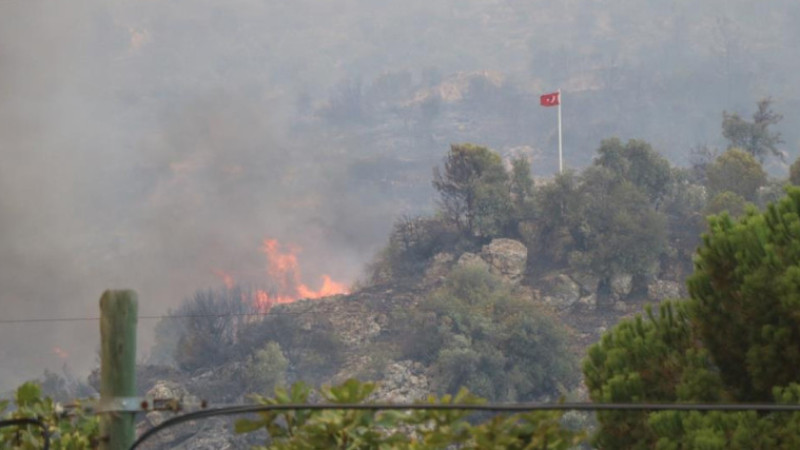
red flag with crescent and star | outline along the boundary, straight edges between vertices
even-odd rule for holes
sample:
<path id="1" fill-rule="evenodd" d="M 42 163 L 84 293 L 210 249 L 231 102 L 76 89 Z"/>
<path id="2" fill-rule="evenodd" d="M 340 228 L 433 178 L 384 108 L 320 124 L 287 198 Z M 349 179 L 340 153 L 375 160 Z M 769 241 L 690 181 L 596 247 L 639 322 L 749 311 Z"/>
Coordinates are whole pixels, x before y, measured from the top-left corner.
<path id="1" fill-rule="evenodd" d="M 560 92 L 556 92 L 547 94 L 540 96 L 540 105 L 545 107 L 556 106 L 560 104 Z"/>

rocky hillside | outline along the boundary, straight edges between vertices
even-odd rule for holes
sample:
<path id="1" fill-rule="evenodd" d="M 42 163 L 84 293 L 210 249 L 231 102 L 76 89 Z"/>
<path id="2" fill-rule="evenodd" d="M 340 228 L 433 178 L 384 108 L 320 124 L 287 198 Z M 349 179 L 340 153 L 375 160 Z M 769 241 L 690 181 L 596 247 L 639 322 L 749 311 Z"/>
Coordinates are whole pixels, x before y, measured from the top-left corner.
<path id="1" fill-rule="evenodd" d="M 624 273 L 613 276 L 609 292 L 601 292 L 599 277 L 579 272 L 553 272 L 537 275 L 528 270 L 529 251 L 521 241 L 498 237 L 483 246 L 478 252 L 440 253 L 431 259 L 420 282 L 414 285 L 400 283 L 369 286 L 350 294 L 275 306 L 264 319 L 242 334 L 232 353 L 245 353 L 241 350 L 263 341 L 265 325 L 298 336 L 326 336 L 308 341 L 285 335 L 276 337 L 290 362 L 283 381 L 309 380 L 326 383 L 336 383 L 352 377 L 380 382 L 374 400 L 390 402 L 413 402 L 441 389 L 441 365 L 434 361 L 410 357 L 407 321 L 411 313 L 425 309 L 424 304 L 436 296 L 453 272 L 459 269 L 484 270 L 497 277 L 514 295 L 526 297 L 543 312 L 567 324 L 570 351 L 576 359 L 585 353 L 586 348 L 621 317 L 640 310 L 642 304 L 681 295 L 681 285 L 674 281 L 652 279 L 644 293 L 633 290 L 633 276 Z M 233 357 L 222 365 L 212 365 L 190 372 L 174 368 L 142 366 L 138 375 L 140 391 L 154 397 L 202 399 L 215 403 L 246 403 L 248 392 L 263 392 L 251 374 L 252 357 Z M 247 443 L 244 437 L 235 437 L 230 431 L 230 419 L 215 419 L 205 422 L 181 427 L 160 437 L 157 444 L 164 448 L 233 448 Z M 140 431 L 164 421 L 165 413 L 154 412 L 147 415 L 139 426 Z M 564 383 L 564 394 L 583 399 L 586 392 L 574 383 Z M 314 346 L 330 345 L 328 358 L 319 363 L 308 362 L 317 358 Z M 432 317 L 430 328 L 443 327 L 452 318 L 445 316 Z"/>

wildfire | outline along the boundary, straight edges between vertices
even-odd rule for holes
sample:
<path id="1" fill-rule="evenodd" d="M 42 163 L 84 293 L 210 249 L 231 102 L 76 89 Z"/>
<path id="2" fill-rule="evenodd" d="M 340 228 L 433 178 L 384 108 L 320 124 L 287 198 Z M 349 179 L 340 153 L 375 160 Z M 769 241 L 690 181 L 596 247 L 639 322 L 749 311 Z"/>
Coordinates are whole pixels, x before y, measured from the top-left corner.
<path id="1" fill-rule="evenodd" d="M 233 276 L 220 270 L 216 269 L 212 272 L 222 280 L 226 287 L 229 290 L 233 288 L 235 283 L 234 280 Z"/>
<path id="2" fill-rule="evenodd" d="M 267 272 L 277 285 L 276 294 L 270 295 L 265 291 L 259 290 L 256 294 L 256 300 L 258 304 L 267 309 L 274 304 L 289 303 L 299 299 L 314 299 L 339 294 L 344 294 L 348 292 L 347 286 L 343 283 L 336 282 L 327 275 L 322 276 L 322 286 L 317 290 L 312 289 L 301 281 L 301 273 L 297 258 L 300 249 L 293 246 L 282 246 L 277 240 L 268 239 L 263 241 L 262 250 L 268 259 Z"/>
<path id="3" fill-rule="evenodd" d="M 282 244 L 273 238 L 264 240 L 260 249 L 267 256 L 267 273 L 275 286 L 274 290 L 269 291 L 258 289 L 253 295 L 253 300 L 262 310 L 267 311 L 272 305 L 293 302 L 300 299 L 316 299 L 328 296 L 348 293 L 348 288 L 346 284 L 335 281 L 328 275 L 322 275 L 322 283 L 319 289 L 314 289 L 303 283 L 297 255 L 300 251 L 299 247 Z M 220 278 L 228 289 L 232 289 L 235 284 L 234 277 L 224 271 L 216 269 L 213 273 Z"/>

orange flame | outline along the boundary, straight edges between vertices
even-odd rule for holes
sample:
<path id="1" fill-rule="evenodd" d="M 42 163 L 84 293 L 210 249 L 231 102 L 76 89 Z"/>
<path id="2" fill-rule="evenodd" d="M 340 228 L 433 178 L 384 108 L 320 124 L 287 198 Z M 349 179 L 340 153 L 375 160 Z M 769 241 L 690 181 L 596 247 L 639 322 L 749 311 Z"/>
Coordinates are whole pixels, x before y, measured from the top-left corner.
<path id="1" fill-rule="evenodd" d="M 273 304 L 289 303 L 299 299 L 316 299 L 327 296 L 349 293 L 346 285 L 332 280 L 330 276 L 324 274 L 322 286 L 316 291 L 301 282 L 301 274 L 296 254 L 301 250 L 294 246 L 281 246 L 277 240 L 267 239 L 263 241 L 262 250 L 268 258 L 267 272 L 277 285 L 277 294 L 271 296 L 264 291 L 259 290 L 256 294 L 256 302 L 264 308 L 269 309 Z"/>
<path id="2" fill-rule="evenodd" d="M 213 271 L 216 276 L 220 277 L 228 290 L 230 290 L 234 287 L 235 281 L 234 283 L 234 278 L 229 274 L 217 269 L 213 270 Z"/>

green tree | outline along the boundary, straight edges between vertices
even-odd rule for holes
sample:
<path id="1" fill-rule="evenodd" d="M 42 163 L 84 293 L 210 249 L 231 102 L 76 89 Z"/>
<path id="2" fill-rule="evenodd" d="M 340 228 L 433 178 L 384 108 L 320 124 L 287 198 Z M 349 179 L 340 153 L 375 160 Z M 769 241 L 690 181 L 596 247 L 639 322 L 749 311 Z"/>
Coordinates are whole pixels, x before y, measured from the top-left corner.
<path id="1" fill-rule="evenodd" d="M 578 237 L 577 253 L 572 255 L 572 263 L 583 269 L 588 269 L 601 276 L 606 277 L 622 272 L 637 274 L 651 274 L 657 269 L 658 259 L 666 244 L 666 221 L 663 214 L 653 209 L 649 199 L 643 191 L 627 180 L 621 179 L 614 173 L 603 167 L 591 167 L 584 172 L 581 193 L 585 205 L 582 212 L 582 218 L 573 234 Z"/>
<path id="2" fill-rule="evenodd" d="M 542 260 L 548 262 L 552 265 L 566 264 L 569 254 L 579 245 L 580 231 L 586 205 L 582 194 L 579 175 L 572 171 L 566 171 L 555 176 L 554 180 L 538 189 L 535 194 L 535 201 L 538 214 L 534 223 L 535 229 L 528 244 L 536 253 L 545 256 Z"/>
<path id="3" fill-rule="evenodd" d="M 603 336 L 600 342 L 590 348 L 583 366 L 584 378 L 592 400 L 596 402 L 618 402 L 622 403 L 643 402 L 718 401 L 721 397 L 720 383 L 706 352 L 691 335 L 691 312 L 688 304 L 667 302 L 660 305 L 658 314 L 648 307 L 645 317 L 638 316 L 621 322 L 611 331 Z M 650 413 L 644 412 L 598 411 L 599 430 L 594 439 L 599 448 L 652 448 L 660 435 L 649 426 Z"/>
<path id="4" fill-rule="evenodd" d="M 800 381 L 800 374 L 795 370 L 800 364 L 800 275 L 800 188 L 788 188 L 788 196 L 774 204 L 770 204 L 762 215 L 752 211 L 736 222 L 726 215 L 709 218 L 710 230 L 697 254 L 695 274 L 687 281 L 696 313 L 698 332 L 720 370 L 722 378 L 730 392 L 740 401 L 767 401 L 771 399 L 773 387 Z"/>
<path id="5" fill-rule="evenodd" d="M 433 357 L 434 383 L 439 391 L 452 394 L 464 386 L 477 394 L 495 400 L 516 401 L 529 400 L 545 395 L 555 395 L 575 383 L 575 361 L 567 348 L 566 330 L 558 321 L 527 298 L 515 292 L 499 278 L 489 273 L 485 267 L 468 265 L 454 269 L 444 282 L 443 286 L 434 292 L 421 308 L 421 314 L 413 326 L 419 330 L 408 333 L 419 339 L 415 345 L 424 345 Z M 425 319 L 430 312 L 435 316 L 435 326 Z M 426 335 L 425 330 L 436 330 L 436 336 Z M 439 348 L 429 348 L 433 343 Z"/>
<path id="6" fill-rule="evenodd" d="M 755 201 L 760 187 L 766 184 L 767 177 L 761 165 L 751 154 L 739 149 L 731 148 L 718 157 L 707 169 L 707 186 L 711 196 L 724 192 L 732 192 L 749 201 Z"/>
<path id="7" fill-rule="evenodd" d="M 640 140 L 629 140 L 624 146 L 618 138 L 610 138 L 602 141 L 594 164 L 608 169 L 618 177 L 629 181 L 640 190 L 654 203 L 658 203 L 667 192 L 667 188 L 671 180 L 671 167 L 668 161 L 654 150 L 647 142 Z"/>
<path id="8" fill-rule="evenodd" d="M 790 167 L 789 175 L 789 179 L 790 183 L 796 186 L 800 186 L 800 158 L 798 158 Z"/>
<path id="9" fill-rule="evenodd" d="M 499 155 L 485 147 L 468 144 L 453 144 L 445 160 L 443 172 L 439 167 L 434 168 L 433 185 L 440 195 L 440 207 L 445 217 L 467 236 L 485 236 L 495 234 L 507 226 L 511 212 L 511 197 L 508 185 L 509 178 Z"/>
<path id="10" fill-rule="evenodd" d="M 584 365 L 585 380 L 594 401 L 670 402 L 719 401 L 800 403 L 800 374 L 796 369 L 800 361 L 800 264 L 800 188 L 789 187 L 787 196 L 760 213 L 752 209 L 736 222 L 726 214 L 709 218 L 709 229 L 695 258 L 695 272 L 688 281 L 690 297 L 688 301 L 662 305 L 660 313 L 623 321 L 590 350 Z M 600 448 L 796 448 L 800 442 L 800 413 L 690 413 L 682 412 L 634 413 L 609 412 L 597 415 L 600 425 L 594 441 Z"/>
<path id="11" fill-rule="evenodd" d="M 780 133 L 770 130 L 770 126 L 774 126 L 782 120 L 783 116 L 772 111 L 771 107 L 772 103 L 771 98 L 763 98 L 757 104 L 757 110 L 753 115 L 753 121 L 748 121 L 742 118 L 736 113 L 723 112 L 722 131 L 723 136 L 729 141 L 729 148 L 741 148 L 761 162 L 769 155 L 777 156 L 783 160 L 785 155 L 778 147 L 783 141 Z"/>
<path id="12" fill-rule="evenodd" d="M 746 212 L 748 205 L 753 205 L 739 195 L 730 191 L 724 191 L 717 194 L 711 199 L 708 202 L 704 210 L 706 216 L 726 213 L 735 218 L 741 217 Z"/>

